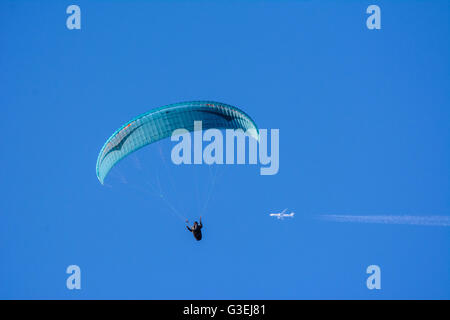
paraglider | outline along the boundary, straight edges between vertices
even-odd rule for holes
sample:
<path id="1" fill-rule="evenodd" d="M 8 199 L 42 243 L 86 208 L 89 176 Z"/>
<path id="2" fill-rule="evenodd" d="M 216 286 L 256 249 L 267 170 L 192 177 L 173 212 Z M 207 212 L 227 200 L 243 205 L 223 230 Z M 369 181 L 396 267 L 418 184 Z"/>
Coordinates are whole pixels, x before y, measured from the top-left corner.
<path id="1" fill-rule="evenodd" d="M 109 172 L 118 162 L 132 153 L 143 147 L 174 135 L 177 130 L 191 132 L 212 129 L 240 129 L 258 141 L 259 137 L 259 131 L 254 122 L 245 112 L 231 105 L 212 101 L 192 101 L 172 104 L 151 110 L 134 118 L 115 131 L 103 146 L 98 156 L 96 166 L 96 175 L 102 185 Z M 203 239 L 201 230 L 203 226 L 200 217 L 200 224 L 196 220 L 192 226 L 185 226 L 192 233 L 197 241 Z M 179 218 L 183 217 L 166 198 L 160 189 L 159 196 Z M 205 208 L 210 196 L 210 191 L 204 206 Z M 201 126 L 197 125 L 200 120 Z"/>
<path id="2" fill-rule="evenodd" d="M 198 241 L 199 241 L 202 239 L 202 235 L 201 230 L 203 227 L 201 219 L 201 216 L 199 220 L 200 222 L 199 224 L 196 220 L 191 228 L 188 224 L 186 227 L 189 231 L 193 233 L 194 238 Z M 189 222 L 186 218 L 186 223 L 189 224 Z"/>

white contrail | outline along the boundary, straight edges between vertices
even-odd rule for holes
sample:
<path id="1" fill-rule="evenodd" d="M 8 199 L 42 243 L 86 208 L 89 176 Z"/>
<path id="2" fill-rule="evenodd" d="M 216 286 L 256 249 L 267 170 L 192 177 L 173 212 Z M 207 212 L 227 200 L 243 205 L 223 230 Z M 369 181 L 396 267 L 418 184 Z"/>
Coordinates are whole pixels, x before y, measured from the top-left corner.
<path id="1" fill-rule="evenodd" d="M 450 226 L 450 216 L 423 216 L 401 215 L 375 215 L 371 216 L 343 215 L 320 215 L 318 219 L 336 222 L 346 222 L 367 223 L 390 224 L 416 225 L 427 226 Z"/>

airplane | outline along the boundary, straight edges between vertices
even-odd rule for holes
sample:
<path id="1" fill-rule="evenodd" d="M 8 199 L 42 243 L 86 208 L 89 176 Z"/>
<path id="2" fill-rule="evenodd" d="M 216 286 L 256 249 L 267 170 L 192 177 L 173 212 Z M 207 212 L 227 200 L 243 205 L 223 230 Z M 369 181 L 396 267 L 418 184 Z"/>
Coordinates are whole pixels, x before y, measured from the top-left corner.
<path id="1" fill-rule="evenodd" d="M 294 212 L 289 213 L 285 213 L 287 209 L 287 208 L 282 211 L 283 212 L 277 213 L 270 213 L 270 216 L 277 217 L 277 219 L 281 219 L 282 220 L 286 217 L 294 217 Z"/>

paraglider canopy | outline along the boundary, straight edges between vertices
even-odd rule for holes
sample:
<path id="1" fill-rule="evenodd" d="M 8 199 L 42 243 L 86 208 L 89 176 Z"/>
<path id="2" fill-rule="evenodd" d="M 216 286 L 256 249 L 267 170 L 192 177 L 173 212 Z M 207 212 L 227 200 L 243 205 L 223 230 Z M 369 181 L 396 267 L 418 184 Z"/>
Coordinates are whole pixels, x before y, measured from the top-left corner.
<path id="1" fill-rule="evenodd" d="M 150 111 L 132 119 L 116 131 L 106 142 L 99 153 L 96 167 L 96 171 L 99 181 L 103 184 L 108 173 L 116 163 L 128 155 L 145 146 L 168 137 L 177 129 L 185 129 L 190 132 L 195 130 L 194 121 L 202 121 L 202 130 L 214 128 L 221 129 L 241 129 L 248 132 L 256 139 L 258 139 L 258 130 L 256 125 L 252 119 L 243 111 L 233 106 L 219 102 L 209 101 L 190 101 L 167 105 Z"/>

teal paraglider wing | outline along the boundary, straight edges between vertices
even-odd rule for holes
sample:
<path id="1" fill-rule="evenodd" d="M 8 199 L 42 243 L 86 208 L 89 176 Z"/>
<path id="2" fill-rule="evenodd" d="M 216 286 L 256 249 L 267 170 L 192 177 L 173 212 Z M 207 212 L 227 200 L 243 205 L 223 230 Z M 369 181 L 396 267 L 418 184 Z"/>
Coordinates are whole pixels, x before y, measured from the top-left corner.
<path id="1" fill-rule="evenodd" d="M 254 138 L 258 140 L 259 134 L 257 126 L 254 122 L 246 113 L 239 109 L 227 104 L 211 101 L 193 101 L 173 104 L 152 110 L 137 117 L 128 122 L 114 133 L 106 142 L 100 152 L 97 161 L 96 170 L 98 179 L 102 184 L 108 173 L 116 163 L 131 153 L 147 145 L 171 136 L 174 130 L 179 129 L 185 129 L 191 132 L 194 131 L 194 121 L 202 121 L 202 129 L 206 130 L 211 128 L 224 129 L 241 129 L 248 132 Z"/>

